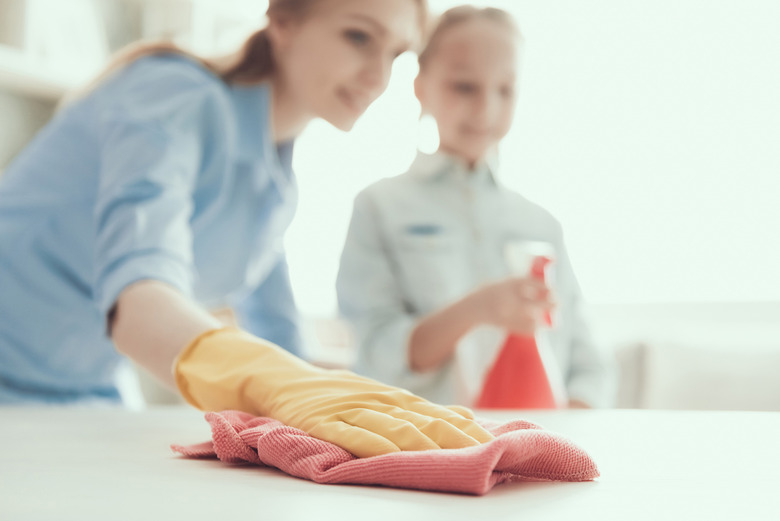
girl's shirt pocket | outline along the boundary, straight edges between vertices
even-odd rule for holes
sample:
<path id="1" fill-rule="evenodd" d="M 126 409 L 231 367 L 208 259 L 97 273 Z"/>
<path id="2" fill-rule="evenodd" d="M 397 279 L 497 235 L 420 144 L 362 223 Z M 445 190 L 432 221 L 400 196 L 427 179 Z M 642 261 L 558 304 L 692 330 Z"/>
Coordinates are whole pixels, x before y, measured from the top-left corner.
<path id="1" fill-rule="evenodd" d="M 437 223 L 415 222 L 399 227 L 394 241 L 395 257 L 405 300 L 410 304 L 414 313 L 425 313 L 452 302 L 461 295 L 471 282 L 471 275 L 467 263 L 467 244 L 463 235 L 456 230 Z"/>

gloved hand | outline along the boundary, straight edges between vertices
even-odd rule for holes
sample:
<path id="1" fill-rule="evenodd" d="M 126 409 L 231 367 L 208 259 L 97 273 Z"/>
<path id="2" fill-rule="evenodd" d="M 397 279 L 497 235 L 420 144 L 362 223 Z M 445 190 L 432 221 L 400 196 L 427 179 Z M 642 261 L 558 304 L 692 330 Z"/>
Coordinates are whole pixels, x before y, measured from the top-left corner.
<path id="1" fill-rule="evenodd" d="M 225 328 L 206 332 L 198 337 L 179 355 L 174 368 L 178 387 L 189 403 L 203 410 L 236 409 L 256 415 L 270 417 L 339 446 L 359 457 L 367 457 L 404 450 L 422 450 L 473 446 L 490 440 L 494 437 L 476 423 L 467 408 L 436 405 L 406 391 L 342 370 L 326 370 L 311 365 L 271 343 L 235 328 Z"/>

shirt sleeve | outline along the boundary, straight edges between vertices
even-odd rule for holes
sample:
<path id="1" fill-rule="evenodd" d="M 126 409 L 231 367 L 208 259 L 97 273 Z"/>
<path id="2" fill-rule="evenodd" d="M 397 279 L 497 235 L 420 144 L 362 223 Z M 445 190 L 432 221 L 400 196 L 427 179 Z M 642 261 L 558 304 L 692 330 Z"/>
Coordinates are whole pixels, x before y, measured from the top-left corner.
<path id="1" fill-rule="evenodd" d="M 110 311 L 122 290 L 135 281 L 150 279 L 166 282 L 187 295 L 191 294 L 194 273 L 190 219 L 193 212 L 193 195 L 198 175 L 203 167 L 204 150 L 207 146 L 220 147 L 218 131 L 223 112 L 216 99 L 214 81 L 201 74 L 193 73 L 194 65 L 170 63 L 155 67 L 134 63 L 94 96 L 100 99 L 97 118 L 101 153 L 99 182 L 94 212 L 95 262 L 94 296 L 100 311 L 105 315 Z"/>
<path id="2" fill-rule="evenodd" d="M 283 253 L 265 280 L 251 293 L 235 306 L 240 324 L 251 333 L 276 344 L 290 352 L 300 356 L 303 350 L 299 313 L 295 302 L 290 280 L 286 257 Z"/>
<path id="3" fill-rule="evenodd" d="M 585 305 L 580 288 L 564 246 L 560 245 L 558 255 L 560 264 L 558 274 L 561 280 L 561 287 L 565 288 L 564 302 L 566 315 L 562 317 L 566 324 L 569 347 L 569 365 L 566 377 L 566 385 L 569 399 L 577 399 L 595 407 L 606 407 L 612 404 L 614 380 L 614 367 L 594 343 L 585 314 Z"/>
<path id="4" fill-rule="evenodd" d="M 341 313 L 354 328 L 357 339 L 358 349 L 356 371 L 389 384 L 403 387 L 431 399 L 436 399 L 435 390 L 447 387 L 444 382 L 452 371 L 451 362 L 438 371 L 419 373 L 413 372 L 409 366 L 407 353 L 409 338 L 418 318 L 408 311 L 383 236 L 377 209 L 368 192 L 362 192 L 355 200 L 352 218 L 342 254 L 337 281 L 337 294 Z"/>

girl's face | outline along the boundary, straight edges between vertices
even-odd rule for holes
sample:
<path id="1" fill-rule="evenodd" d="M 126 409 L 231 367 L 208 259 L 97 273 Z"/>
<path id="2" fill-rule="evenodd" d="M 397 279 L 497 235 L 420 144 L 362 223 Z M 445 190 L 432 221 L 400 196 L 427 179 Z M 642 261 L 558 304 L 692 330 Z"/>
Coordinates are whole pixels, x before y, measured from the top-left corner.
<path id="1" fill-rule="evenodd" d="M 320 117 L 340 129 L 349 130 L 368 107 L 385 89 L 388 83 L 392 64 L 396 57 L 408 50 L 418 36 L 419 18 L 419 4 L 414 0 L 321 0 L 303 20 L 273 20 L 270 26 L 277 63 L 277 81 L 281 81 L 284 90 L 304 117 Z"/>
<path id="2" fill-rule="evenodd" d="M 505 136 L 511 125 L 515 104 L 515 87 L 517 68 L 517 38 L 510 29 L 494 21 L 476 18 L 448 28 L 441 35 L 415 81 L 415 91 L 424 112 L 433 116 L 437 123 L 440 141 L 440 149 L 465 160 L 472 165 L 478 161 Z"/>

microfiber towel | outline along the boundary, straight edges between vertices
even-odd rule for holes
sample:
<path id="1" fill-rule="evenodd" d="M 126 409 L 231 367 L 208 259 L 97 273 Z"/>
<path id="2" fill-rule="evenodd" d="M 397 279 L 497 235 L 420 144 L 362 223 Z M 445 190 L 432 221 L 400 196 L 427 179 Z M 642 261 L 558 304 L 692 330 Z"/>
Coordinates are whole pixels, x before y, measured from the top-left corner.
<path id="1" fill-rule="evenodd" d="M 528 421 L 514 421 L 503 424 L 480 422 L 497 438 L 487 443 L 469 448 L 398 452 L 367 458 L 358 458 L 341 448 L 272 419 L 235 411 L 205 413 L 212 430 L 212 441 L 189 446 L 171 445 L 174 451 L 193 458 L 216 457 L 226 463 L 250 463 L 278 468 L 288 474 L 320 483 L 378 485 L 403 488 L 482 495 L 499 483 L 516 481 L 589 481 L 599 476 L 597 466 L 586 452 L 562 435 L 547 431 Z"/>

